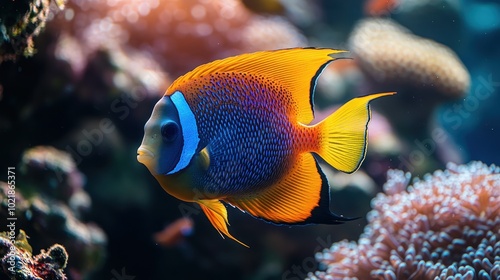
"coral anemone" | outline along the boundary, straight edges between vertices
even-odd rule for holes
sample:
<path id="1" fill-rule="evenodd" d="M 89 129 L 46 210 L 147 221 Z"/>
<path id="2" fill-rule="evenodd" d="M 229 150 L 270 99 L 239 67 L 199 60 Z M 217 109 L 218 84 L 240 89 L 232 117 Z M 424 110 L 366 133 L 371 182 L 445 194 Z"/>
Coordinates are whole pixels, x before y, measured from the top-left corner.
<path id="1" fill-rule="evenodd" d="M 316 258 L 326 266 L 326 271 L 320 271 L 310 275 L 311 279 L 411 279 L 500 279 L 500 168 L 493 165 L 489 167 L 479 162 L 473 162 L 467 165 L 448 164 L 448 169 L 444 171 L 437 171 L 421 180 L 416 180 L 413 186 L 407 187 L 411 174 L 394 170 L 388 172 L 388 180 L 384 187 L 385 194 L 380 194 L 372 201 L 373 209 L 368 215 L 369 224 L 357 243 L 344 241 L 335 244 L 329 249 L 317 254 Z"/>

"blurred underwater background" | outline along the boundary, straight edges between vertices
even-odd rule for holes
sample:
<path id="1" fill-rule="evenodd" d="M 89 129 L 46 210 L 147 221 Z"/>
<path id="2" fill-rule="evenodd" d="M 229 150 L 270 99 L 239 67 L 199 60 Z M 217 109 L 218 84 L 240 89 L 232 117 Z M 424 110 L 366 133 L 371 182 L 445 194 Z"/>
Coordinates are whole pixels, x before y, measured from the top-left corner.
<path id="1" fill-rule="evenodd" d="M 500 2 L 492 0 L 313 0 L 16 0 L 0 2 L 0 173 L 1 204 L 0 209 L 0 279 L 246 279 L 353 279 L 500 279 L 500 167 L 500 109 Z M 330 64 L 320 76 L 315 93 L 315 119 L 320 120 L 351 98 L 376 92 L 397 91 L 397 96 L 373 102 L 367 156 L 360 170 L 350 175 L 322 166 L 331 186 L 332 212 L 360 219 L 336 226 L 319 225 L 288 227 L 265 223 L 229 206 L 231 231 L 250 245 L 250 250 L 218 235 L 200 209 L 166 194 L 144 166 L 135 159 L 152 108 L 174 79 L 199 65 L 217 59 L 248 52 L 306 46 L 346 49 L 351 59 L 339 59 Z"/>

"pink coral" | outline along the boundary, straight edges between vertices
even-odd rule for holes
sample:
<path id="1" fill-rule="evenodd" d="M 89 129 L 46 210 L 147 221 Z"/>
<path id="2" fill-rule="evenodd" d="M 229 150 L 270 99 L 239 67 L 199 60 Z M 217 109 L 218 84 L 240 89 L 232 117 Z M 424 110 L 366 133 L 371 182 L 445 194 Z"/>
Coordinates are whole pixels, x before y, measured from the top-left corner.
<path id="1" fill-rule="evenodd" d="M 84 42 L 94 48 L 104 45 L 121 45 L 125 44 L 131 47 L 149 51 L 164 68 L 174 76 L 184 73 L 203 63 L 243 52 L 305 45 L 305 37 L 300 34 L 297 29 L 280 16 L 257 16 L 250 11 L 238 0 L 216 0 L 212 1 L 200 0 L 183 1 L 179 0 L 163 1 L 156 0 L 138 1 L 119 0 L 107 1 L 84 1 L 74 0 L 68 2 L 68 10 L 72 11 L 70 17 L 63 15 L 59 16 L 57 22 L 66 26 L 67 31 L 83 39 Z"/>
<path id="2" fill-rule="evenodd" d="M 389 179 L 384 186 L 385 194 L 380 194 L 372 201 L 373 209 L 368 215 L 369 224 L 357 243 L 344 241 L 337 243 L 322 253 L 317 254 L 317 259 L 327 266 L 326 270 L 310 275 L 311 279 L 436 279 L 500 279 L 500 168 L 493 165 L 489 167 L 479 162 L 473 162 L 468 165 L 459 165 L 449 164 L 446 171 L 437 171 L 421 180 L 416 180 L 413 186 L 407 187 L 411 174 L 393 170 L 388 173 Z"/>

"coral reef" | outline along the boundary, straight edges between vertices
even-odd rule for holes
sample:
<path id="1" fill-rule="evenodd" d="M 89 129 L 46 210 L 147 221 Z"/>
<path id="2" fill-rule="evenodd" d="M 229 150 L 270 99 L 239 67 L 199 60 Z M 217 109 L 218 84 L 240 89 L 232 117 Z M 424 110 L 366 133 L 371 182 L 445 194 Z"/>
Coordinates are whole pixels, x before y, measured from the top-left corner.
<path id="1" fill-rule="evenodd" d="M 470 87 L 470 77 L 468 71 L 453 51 L 444 45 L 414 35 L 407 29 L 390 20 L 384 19 L 365 19 L 358 23 L 350 38 L 350 48 L 357 63 L 365 74 L 376 83 L 389 87 L 397 89 L 404 87 L 410 87 L 416 90 L 420 90 L 425 97 L 430 100 L 434 99 L 439 101 L 446 100 L 455 100 L 465 96 Z"/>
<path id="2" fill-rule="evenodd" d="M 82 222 L 81 218 L 90 208 L 90 197 L 83 189 L 84 181 L 83 176 L 77 168 L 75 163 L 69 154 L 48 146 L 38 146 L 25 151 L 23 156 L 16 188 L 15 213 L 17 218 L 16 225 L 26 231 L 30 238 L 32 246 L 36 248 L 45 248 L 54 243 L 61 243 L 71 256 L 68 265 L 70 279 L 81 279 L 101 264 L 105 256 L 104 249 L 107 243 L 107 238 L 102 229 L 91 223 Z M 8 208 L 8 185 L 0 181 L 0 217 L 7 219 L 9 213 Z"/>
<path id="3" fill-rule="evenodd" d="M 31 56 L 35 51 L 33 38 L 39 34 L 44 27 L 49 14 L 51 0 L 24 0 L 22 1 L 4 1 L 1 6 L 0 13 L 0 63 L 5 60 L 14 60 L 18 55 Z M 63 9 L 65 0 L 53 0 L 60 9 Z"/>
<path id="4" fill-rule="evenodd" d="M 75 15 L 69 18 L 64 15 L 58 15 L 56 23 L 67 26 L 66 30 L 81 40 L 84 44 L 89 45 L 91 49 L 103 44 L 112 46 L 126 44 L 134 48 L 149 51 L 166 71 L 174 76 L 181 75 L 199 65 L 209 61 L 248 51 L 252 51 L 304 45 L 306 40 L 295 28 L 284 19 L 278 16 L 259 16 L 252 13 L 238 0 L 228 0 L 206 1 L 201 0 L 191 1 L 165 1 L 151 0 L 138 2 L 119 0 L 114 2 L 92 1 L 70 1 L 67 8 L 73 10 Z"/>
<path id="5" fill-rule="evenodd" d="M 151 108 L 172 80 L 149 53 L 124 46 L 109 46 L 101 44 L 98 49 L 92 49 L 77 38 L 64 33 L 60 34 L 49 28 L 55 22 L 50 22 L 47 30 L 39 36 L 37 46 L 39 53 L 31 59 L 23 59 L 15 64 L 11 62 L 3 63 L 0 68 L 0 89 L 3 93 L 0 105 L 0 128 L 4 134 L 14 133 L 20 136 L 17 141 L 12 141 L 5 153 L 5 162 L 18 162 L 20 154 L 29 146 L 50 144 L 64 150 L 68 145 L 75 148 L 81 140 L 81 132 L 86 129 L 91 132 L 95 127 L 88 128 L 97 119 L 97 129 L 100 129 L 99 123 L 103 118 L 113 132 L 107 134 L 103 140 L 108 140 L 112 135 L 120 134 L 124 129 L 128 132 L 124 135 L 130 137 L 129 131 L 140 133 L 144 124 L 143 120 L 149 116 Z M 23 78 L 27 69 L 36 77 L 27 83 Z M 105 145 L 99 145 L 103 153 L 110 154 L 114 151 Z M 51 122 L 55 127 L 46 125 Z"/>
<path id="6" fill-rule="evenodd" d="M 78 199 L 78 201 L 90 203 L 88 196 L 83 190 L 84 180 L 83 174 L 77 169 L 74 161 L 68 153 L 61 151 L 49 146 L 37 146 L 25 151 L 23 155 L 20 167 L 23 183 L 23 193 L 26 195 L 42 193 L 49 197 L 59 200 L 67 204 L 74 204 L 74 195 L 80 198 L 87 197 L 86 199 Z M 87 208 L 91 205 L 80 205 L 77 207 Z"/>
<path id="7" fill-rule="evenodd" d="M 373 18 L 361 20 L 352 32 L 349 41 L 350 47 L 355 61 L 360 70 L 364 73 L 366 90 L 370 92 L 393 90 L 399 93 L 389 100 L 374 105 L 375 109 L 386 116 L 398 135 L 404 142 L 403 154 L 411 155 L 413 151 L 421 152 L 422 148 L 421 141 L 429 141 L 441 151 L 447 151 L 442 153 L 435 153 L 436 147 L 423 146 L 425 156 L 419 157 L 413 163 L 408 159 L 397 168 L 403 168 L 406 164 L 407 170 L 421 174 L 443 167 L 445 162 L 460 162 L 462 157 L 459 152 L 453 149 L 453 143 L 443 129 L 437 126 L 434 120 L 436 108 L 444 103 L 455 101 L 465 97 L 469 91 L 471 81 L 468 71 L 454 52 L 444 45 L 413 35 L 410 31 L 391 20 Z"/>
<path id="8" fill-rule="evenodd" d="M 288 270 L 300 279 L 319 268 L 312 255 L 338 240 L 357 240 L 365 225 L 371 199 L 381 191 L 389 167 L 409 170 L 416 176 L 445 166 L 448 161 L 457 163 L 473 160 L 499 164 L 500 154 L 494 151 L 500 138 L 499 83 L 500 4 L 495 0 L 470 1 L 442 0 L 371 0 L 355 1 L 333 0 L 133 0 L 66 0 L 62 9 L 62 0 L 0 0 L 0 133 L 2 137 L 0 171 L 16 166 L 16 208 L 17 228 L 26 230 L 35 254 L 58 243 L 65 247 L 70 256 L 65 272 L 69 279 L 176 279 L 279 279 Z M 341 226 L 278 227 L 250 219 L 238 210 L 228 207 L 234 218 L 231 225 L 243 239 L 254 245 L 251 250 L 241 250 L 222 239 L 207 238 L 205 230 L 211 225 L 192 204 L 177 202 L 156 185 L 154 178 L 135 160 L 136 150 L 153 107 L 173 79 L 203 62 L 244 52 L 303 45 L 344 49 L 354 51 L 343 56 L 356 58 L 338 60 L 327 67 L 318 80 L 314 102 L 315 115 L 318 121 L 329 114 L 334 107 L 354 97 L 380 91 L 399 91 L 397 96 L 373 103 L 367 156 L 358 173 L 347 175 L 325 168 L 331 186 L 332 211 L 359 219 Z M 363 34 L 360 49 L 352 50 L 353 42 L 348 42 L 350 34 L 359 35 L 359 27 L 375 22 L 380 25 Z M 8 207 L 6 184 L 0 183 L 0 218 L 5 220 Z M 437 61 L 440 78 L 422 82 L 428 66 Z"/>
<path id="9" fill-rule="evenodd" d="M 33 244 L 43 244 L 49 242 L 58 242 L 64 245 L 69 254 L 72 256 L 68 264 L 68 267 L 73 275 L 72 279 L 81 279 L 86 275 L 90 273 L 101 265 L 104 260 L 106 255 L 104 250 L 107 243 L 107 239 L 106 235 L 101 228 L 92 223 L 85 223 L 76 218 L 75 214 L 64 204 L 40 198 L 32 201 L 29 209 L 32 216 L 29 220 L 33 228 L 31 228 Z"/>
<path id="10" fill-rule="evenodd" d="M 499 279 L 500 275 L 500 168 L 493 165 L 489 167 L 479 162 L 473 162 L 467 165 L 449 164 L 445 171 L 437 171 L 421 180 L 416 179 L 412 186 L 407 187 L 411 174 L 396 170 L 388 171 L 388 180 L 384 187 L 385 194 L 379 194 L 372 202 L 373 209 L 368 215 L 369 224 L 357 243 L 344 241 L 335 244 L 329 249 L 315 256 L 326 267 L 326 271 L 320 271 L 309 275 L 310 279 L 410 279 L 478 279 Z"/>
<path id="11" fill-rule="evenodd" d="M 19 279 L 42 280 L 66 280 L 67 278 L 63 271 L 66 268 L 68 256 L 64 247 L 58 244 L 54 244 L 48 250 L 41 250 L 40 254 L 33 257 L 31 247 L 27 241 L 27 237 L 23 230 L 20 230 L 16 238 L 12 237 L 10 233 L 0 233 L 0 256 L 1 260 L 0 275 L 0 279 Z"/>

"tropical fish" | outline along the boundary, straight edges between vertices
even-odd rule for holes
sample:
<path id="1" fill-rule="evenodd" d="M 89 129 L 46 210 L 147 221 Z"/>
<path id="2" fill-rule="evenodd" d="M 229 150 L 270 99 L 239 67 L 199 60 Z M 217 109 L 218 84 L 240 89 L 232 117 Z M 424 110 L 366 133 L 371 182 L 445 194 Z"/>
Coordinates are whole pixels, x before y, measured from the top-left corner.
<path id="1" fill-rule="evenodd" d="M 228 232 L 227 211 L 222 201 L 258 218 L 277 224 L 308 224 L 312 223 L 337 224 L 353 219 L 343 217 L 330 212 L 330 200 L 328 183 L 318 164 L 319 157 L 340 171 L 351 173 L 359 168 L 365 156 L 367 145 L 367 125 L 370 118 L 369 101 L 395 93 L 380 93 L 352 99 L 328 117 L 314 125 L 310 125 L 314 118 L 312 103 L 316 81 L 322 70 L 335 59 L 330 55 L 345 52 L 340 50 L 308 48 L 295 48 L 238 55 L 199 66 L 173 82 L 155 106 L 151 116 L 144 126 L 145 134 L 137 156 L 138 161 L 144 164 L 167 193 L 183 201 L 198 203 L 203 211 L 222 237 L 226 236 L 246 246 Z"/>
<path id="2" fill-rule="evenodd" d="M 176 220 L 168 225 L 161 231 L 155 234 L 154 237 L 155 242 L 166 247 L 170 247 L 174 246 L 179 245 L 183 242 L 186 237 L 192 234 L 194 226 L 193 220 L 187 217 L 183 217 Z"/>
<path id="3" fill-rule="evenodd" d="M 285 10 L 285 8 L 281 2 L 280 0 L 241 0 L 242 3 L 250 10 L 256 13 L 275 14 L 283 14 Z"/>
<path id="4" fill-rule="evenodd" d="M 367 0 L 364 5 L 364 11 L 366 15 L 373 16 L 381 16 L 389 14 L 393 11 L 399 6 L 400 2 L 401 1 L 395 0 Z"/>

